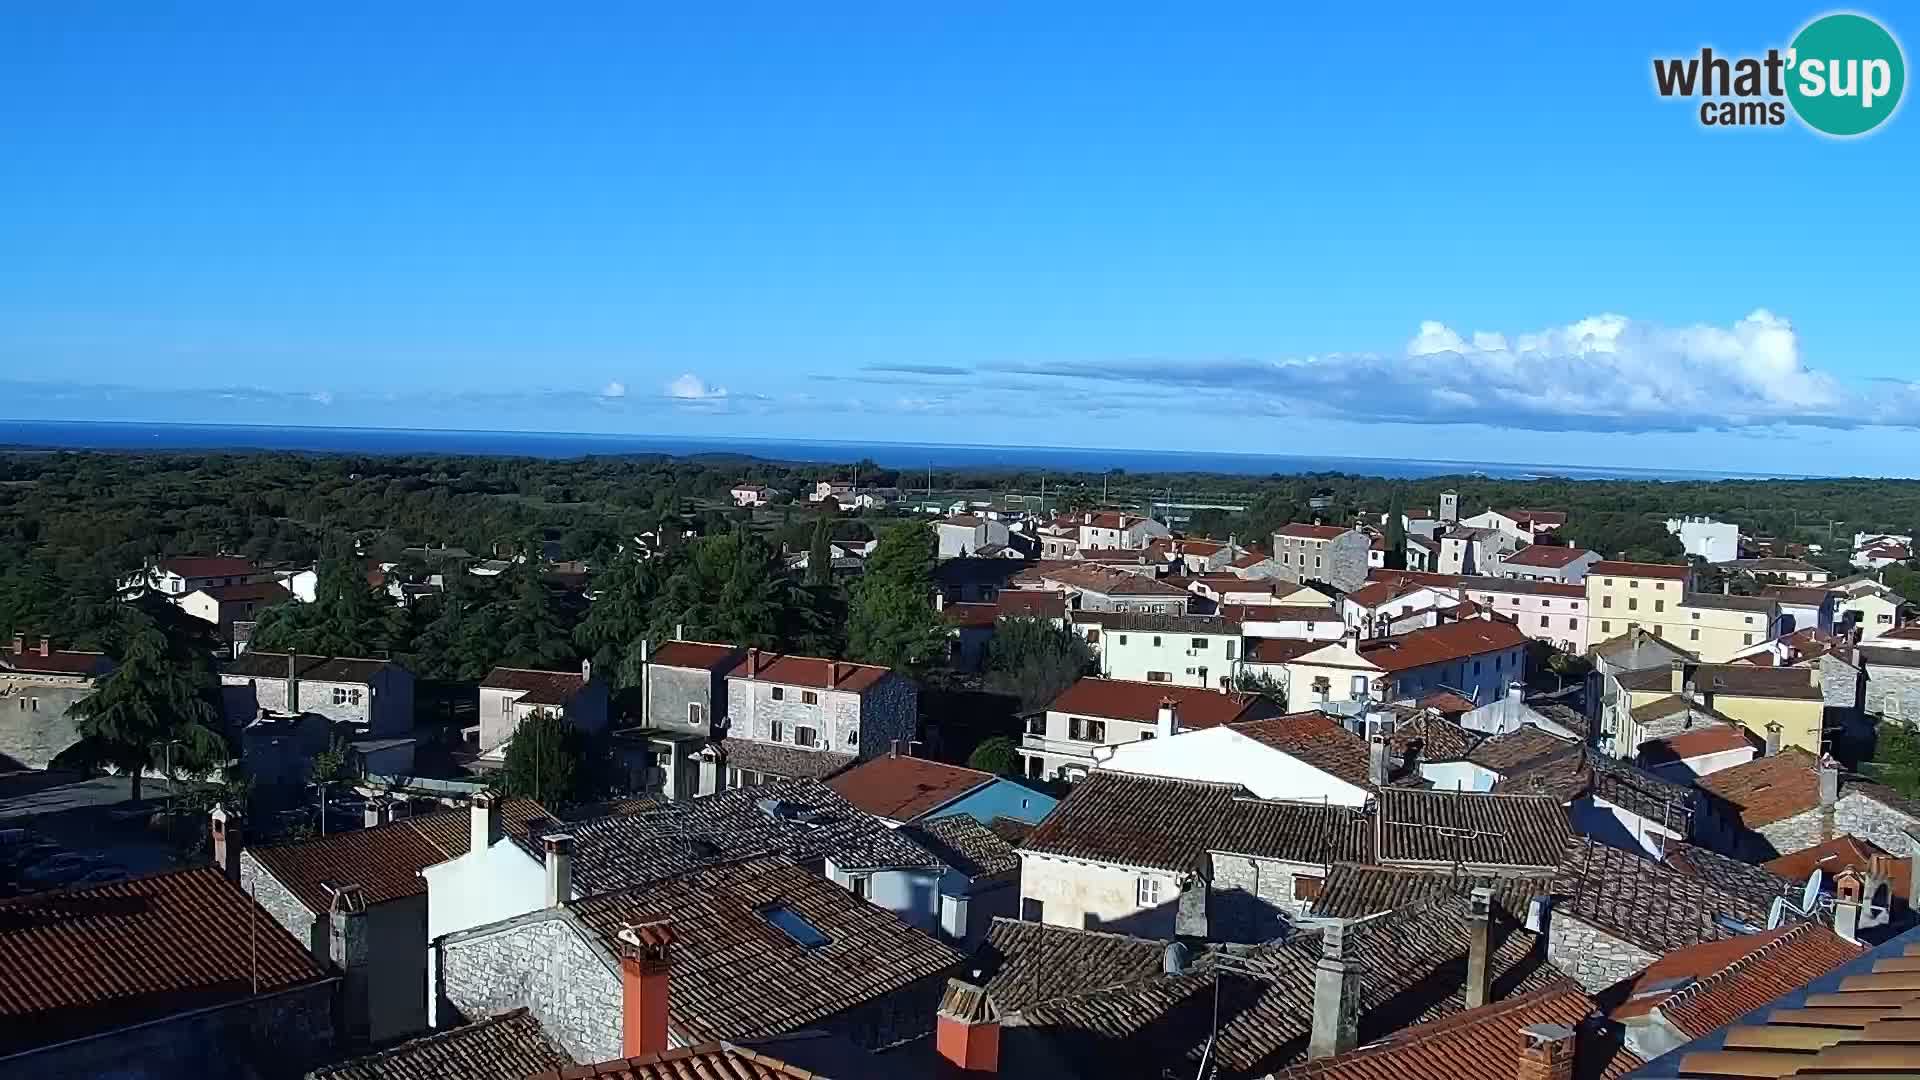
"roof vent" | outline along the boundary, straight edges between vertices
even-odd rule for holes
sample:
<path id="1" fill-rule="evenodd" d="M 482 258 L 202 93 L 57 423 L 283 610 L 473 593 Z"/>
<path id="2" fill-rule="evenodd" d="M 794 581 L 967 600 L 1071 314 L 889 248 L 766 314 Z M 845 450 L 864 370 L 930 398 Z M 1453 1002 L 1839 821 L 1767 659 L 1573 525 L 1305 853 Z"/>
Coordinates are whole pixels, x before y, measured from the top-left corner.
<path id="1" fill-rule="evenodd" d="M 1187 972 L 1191 954 L 1188 946 L 1178 941 L 1167 942 L 1163 955 L 1163 973 L 1169 975 L 1181 975 Z"/>
<path id="2" fill-rule="evenodd" d="M 1719 928 L 1735 935 L 1749 935 L 1758 933 L 1762 929 L 1725 913 L 1715 913 L 1712 917 L 1713 924 Z"/>

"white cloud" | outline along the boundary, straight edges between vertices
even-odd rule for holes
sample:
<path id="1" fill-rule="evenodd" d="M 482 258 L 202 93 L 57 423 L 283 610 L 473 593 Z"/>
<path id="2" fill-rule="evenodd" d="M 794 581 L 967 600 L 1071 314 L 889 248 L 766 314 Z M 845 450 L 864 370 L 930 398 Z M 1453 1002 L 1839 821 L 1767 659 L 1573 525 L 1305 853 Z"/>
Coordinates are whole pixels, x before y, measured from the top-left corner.
<path id="1" fill-rule="evenodd" d="M 686 373 L 668 382 L 665 387 L 666 396 L 680 400 L 711 400 L 725 398 L 729 392 L 723 387 L 713 386 L 695 374 Z"/>
<path id="2" fill-rule="evenodd" d="M 323 406 L 331 406 L 334 401 L 334 396 L 330 391 L 322 390 L 311 393 L 309 396 L 312 401 Z"/>
<path id="3" fill-rule="evenodd" d="M 608 382 L 599 395 L 607 399 L 617 399 L 624 398 L 628 392 L 624 383 L 615 380 Z"/>
<path id="4" fill-rule="evenodd" d="M 1401 355 L 1360 352 L 1271 360 L 1000 365 L 997 370 L 1176 388 L 1190 394 L 1230 392 L 1245 406 L 1276 415 L 1314 414 L 1363 421 L 1478 424 L 1538 430 L 1646 431 L 1798 424 L 1837 427 L 1920 425 L 1920 384 L 1877 385 L 1869 395 L 1805 365 L 1798 336 L 1788 320 L 1762 308 L 1728 326 L 1669 327 L 1606 313 L 1544 330 L 1516 334 L 1482 331 L 1463 333 L 1440 321 L 1422 322 Z"/>

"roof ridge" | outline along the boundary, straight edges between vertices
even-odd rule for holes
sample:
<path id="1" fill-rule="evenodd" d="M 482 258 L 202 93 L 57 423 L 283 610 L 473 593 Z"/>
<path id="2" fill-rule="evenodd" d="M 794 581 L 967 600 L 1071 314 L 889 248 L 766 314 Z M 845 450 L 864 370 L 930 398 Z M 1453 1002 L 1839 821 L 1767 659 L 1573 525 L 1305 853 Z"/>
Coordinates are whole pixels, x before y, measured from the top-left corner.
<path id="1" fill-rule="evenodd" d="M 1797 943 L 1825 926 L 1816 922 L 1807 921 L 1794 924 L 1790 929 L 1748 951 L 1718 970 L 1698 979 L 1663 998 L 1657 1007 L 1663 1008 L 1671 1004 L 1683 1004 L 1705 993 L 1733 976 L 1745 971 L 1759 961 L 1791 943 Z M 1826 972 L 1815 972 L 1807 981 L 1817 978 Z"/>
<path id="2" fill-rule="evenodd" d="M 990 925 L 1004 923 L 1032 928 L 1044 932 L 1084 937 L 1095 936 L 1105 938 L 1145 944 L 1164 945 L 1168 942 L 1162 939 L 1148 938 L 1115 931 L 1072 927 L 1055 924 L 1029 921 L 1013 916 L 994 915 Z"/>

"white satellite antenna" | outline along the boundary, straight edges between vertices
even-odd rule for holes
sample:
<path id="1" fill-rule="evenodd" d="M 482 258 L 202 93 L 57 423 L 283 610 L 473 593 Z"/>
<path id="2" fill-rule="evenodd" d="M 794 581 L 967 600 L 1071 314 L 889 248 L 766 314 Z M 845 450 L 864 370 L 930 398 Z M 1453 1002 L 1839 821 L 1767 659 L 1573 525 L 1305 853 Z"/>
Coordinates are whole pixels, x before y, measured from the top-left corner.
<path id="1" fill-rule="evenodd" d="M 1789 912 L 1804 919 L 1814 918 L 1819 905 L 1823 872 L 1817 868 L 1810 874 L 1797 905 L 1783 897 L 1776 897 L 1771 905 L 1768 924 L 1768 929 L 1776 929 L 1784 923 Z"/>

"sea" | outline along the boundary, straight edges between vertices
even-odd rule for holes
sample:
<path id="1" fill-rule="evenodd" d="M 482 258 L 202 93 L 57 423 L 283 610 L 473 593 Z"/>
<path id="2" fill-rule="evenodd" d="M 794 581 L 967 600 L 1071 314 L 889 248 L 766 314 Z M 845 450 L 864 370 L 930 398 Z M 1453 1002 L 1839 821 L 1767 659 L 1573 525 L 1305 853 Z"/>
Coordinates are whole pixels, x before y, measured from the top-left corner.
<path id="1" fill-rule="evenodd" d="M 195 451 L 280 451 L 397 455 L 430 454 L 508 456 L 566 459 L 587 456 L 656 455 L 754 458 L 773 462 L 839 464 L 868 460 L 889 469 L 1018 468 L 1089 474 L 1117 469 L 1132 473 L 1198 473 L 1249 476 L 1337 473 L 1409 479 L 1463 474 L 1506 479 L 1568 478 L 1572 479 L 1702 480 L 1778 478 L 1787 475 L 1589 465 L 1142 450 L 1138 449 L 793 440 L 555 432 L 13 420 L 0 419 L 0 447 L 16 450 Z"/>

